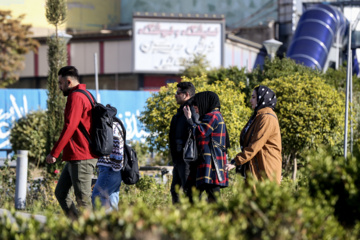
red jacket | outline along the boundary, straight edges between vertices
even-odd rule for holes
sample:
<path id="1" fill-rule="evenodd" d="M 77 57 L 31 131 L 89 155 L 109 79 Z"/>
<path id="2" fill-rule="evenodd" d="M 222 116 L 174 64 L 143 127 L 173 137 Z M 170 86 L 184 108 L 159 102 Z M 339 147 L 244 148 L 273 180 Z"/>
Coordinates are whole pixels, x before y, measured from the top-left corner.
<path id="1" fill-rule="evenodd" d="M 72 92 L 77 89 L 81 89 L 86 90 L 86 84 L 79 84 L 79 85 L 71 89 L 67 99 L 64 115 L 64 126 L 58 141 L 55 144 L 50 154 L 57 159 L 63 149 L 62 161 L 81 160 L 85 160 L 90 159 L 97 158 L 97 156 L 91 153 L 88 141 L 78 127 L 81 121 L 87 131 L 90 132 L 91 120 L 91 112 L 92 106 L 89 100 L 83 93 L 79 92 Z"/>

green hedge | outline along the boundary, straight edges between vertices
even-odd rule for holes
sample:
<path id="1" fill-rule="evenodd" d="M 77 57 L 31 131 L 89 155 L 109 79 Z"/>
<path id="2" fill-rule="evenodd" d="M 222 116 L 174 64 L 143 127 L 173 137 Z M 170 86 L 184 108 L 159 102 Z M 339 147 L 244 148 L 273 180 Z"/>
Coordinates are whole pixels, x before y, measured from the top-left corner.
<path id="1" fill-rule="evenodd" d="M 307 160 L 302 172 L 303 176 L 301 183 L 295 183 L 285 178 L 280 186 L 269 181 L 259 182 L 250 181 L 246 184 L 232 173 L 230 177 L 231 186 L 222 191 L 221 201 L 214 204 L 207 204 L 204 200 L 200 201 L 196 200 L 192 206 L 181 193 L 181 205 L 172 206 L 168 186 L 155 184 L 151 178 L 145 178 L 136 186 L 125 186 L 121 187 L 119 210 L 107 215 L 103 208 L 95 211 L 84 211 L 78 221 L 71 222 L 62 214 L 55 215 L 53 210 L 47 213 L 48 222 L 43 226 L 32 219 L 28 220 L 17 219 L 15 223 L 11 223 L 3 215 L 0 219 L 0 232 L 2 239 L 179 239 L 308 239 L 358 239 L 360 231 L 358 208 L 358 202 L 359 196 L 357 188 L 359 179 L 358 169 L 360 158 L 343 159 L 332 156 L 331 151 L 326 149 L 308 153 L 304 156 Z M 351 221 L 344 221 L 343 214 L 353 214 Z"/>
<path id="2" fill-rule="evenodd" d="M 28 156 L 29 158 L 29 162 L 39 165 L 45 161 L 46 155 L 46 130 L 47 126 L 46 119 L 46 115 L 44 111 L 37 111 L 29 113 L 24 117 L 21 118 L 16 122 L 11 130 L 10 137 L 10 142 L 14 151 L 21 150 L 29 150 Z"/>

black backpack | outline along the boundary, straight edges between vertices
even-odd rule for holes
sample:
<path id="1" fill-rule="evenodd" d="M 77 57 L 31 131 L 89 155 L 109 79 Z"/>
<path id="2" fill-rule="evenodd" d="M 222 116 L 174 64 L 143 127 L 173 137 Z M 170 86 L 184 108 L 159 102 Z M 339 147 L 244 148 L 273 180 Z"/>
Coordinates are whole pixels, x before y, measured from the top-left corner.
<path id="1" fill-rule="evenodd" d="M 99 157 L 103 156 L 108 155 L 112 152 L 113 146 L 113 119 L 116 115 L 117 111 L 115 107 L 113 107 L 108 104 L 105 106 L 97 102 L 91 93 L 80 89 L 78 89 L 73 92 L 80 92 L 84 94 L 89 100 L 92 106 L 91 115 L 92 119 L 91 131 L 90 136 L 81 122 L 80 121 L 79 128 L 84 135 L 90 144 L 90 148 L 93 153 Z M 94 101 L 90 98 L 89 93 L 94 100 Z"/>
<path id="2" fill-rule="evenodd" d="M 128 145 L 126 143 L 126 130 L 121 120 L 116 117 L 114 117 L 114 121 L 118 122 L 120 125 L 122 129 L 124 144 L 124 156 L 123 167 L 121 171 L 121 174 L 122 180 L 125 184 L 130 185 L 136 184 L 139 180 L 140 177 L 139 170 L 137 155 L 134 149 L 133 149 Z"/>

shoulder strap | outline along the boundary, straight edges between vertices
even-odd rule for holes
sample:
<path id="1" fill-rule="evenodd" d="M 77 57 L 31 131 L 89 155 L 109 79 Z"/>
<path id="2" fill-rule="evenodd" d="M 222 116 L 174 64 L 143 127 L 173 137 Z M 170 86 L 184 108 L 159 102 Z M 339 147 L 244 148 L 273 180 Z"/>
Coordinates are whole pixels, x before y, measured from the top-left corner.
<path id="1" fill-rule="evenodd" d="M 126 142 L 126 131 L 125 127 L 120 119 L 116 117 L 113 118 L 114 121 L 119 123 L 121 127 L 123 135 L 124 145 Z"/>
<path id="2" fill-rule="evenodd" d="M 255 127 L 252 127 L 252 129 L 249 136 L 248 140 L 246 144 L 246 146 L 243 146 L 245 147 L 243 148 L 248 147 L 249 144 L 253 133 Z"/>
<path id="3" fill-rule="evenodd" d="M 96 102 L 96 101 L 92 94 L 91 93 L 81 89 L 77 89 L 72 92 L 79 92 L 84 94 L 89 100 L 92 106 L 93 108 L 94 106 Z M 92 143 L 91 138 L 89 134 L 86 130 L 84 126 L 81 122 L 80 120 L 79 126 L 78 126 L 80 131 L 81 131 L 91 146 Z M 89 93 L 92 97 L 92 99 L 90 98 Z"/>
<path id="4" fill-rule="evenodd" d="M 227 149 L 222 145 L 216 141 L 211 137 L 213 144 L 218 147 L 224 152 L 227 152 Z"/>
<path id="5" fill-rule="evenodd" d="M 277 117 L 271 113 L 264 113 L 270 115 L 277 119 Z"/>
<path id="6" fill-rule="evenodd" d="M 97 103 L 94 97 L 91 93 L 81 89 L 77 89 L 77 90 L 72 91 L 75 92 L 80 92 L 84 94 L 89 100 L 93 108 L 96 102 Z M 92 98 L 90 98 L 89 94 L 90 94 Z"/>

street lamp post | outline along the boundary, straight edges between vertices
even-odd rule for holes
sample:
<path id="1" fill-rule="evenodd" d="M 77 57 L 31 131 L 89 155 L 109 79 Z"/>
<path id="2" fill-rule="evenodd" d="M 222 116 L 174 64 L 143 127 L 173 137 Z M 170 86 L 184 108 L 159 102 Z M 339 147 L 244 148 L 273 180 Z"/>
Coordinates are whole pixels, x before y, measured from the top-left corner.
<path id="1" fill-rule="evenodd" d="M 263 42 L 263 46 L 264 45 L 266 49 L 268 54 L 271 56 L 270 60 L 273 60 L 277 51 L 279 48 L 283 43 L 274 39 L 269 39 L 271 40 L 267 40 Z"/>
<path id="2" fill-rule="evenodd" d="M 68 42 L 69 42 L 72 37 L 72 35 L 68 34 L 64 31 L 60 30 L 59 30 L 57 32 L 57 37 L 64 41 L 66 45 Z"/>

